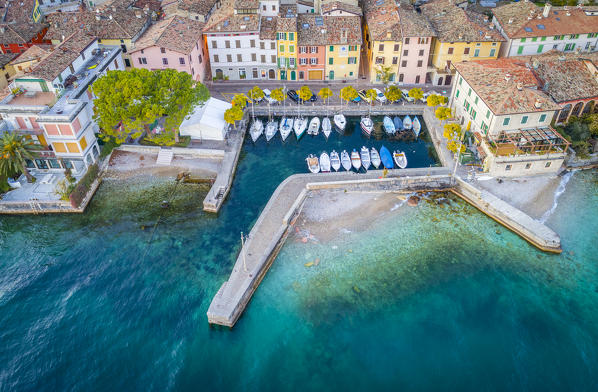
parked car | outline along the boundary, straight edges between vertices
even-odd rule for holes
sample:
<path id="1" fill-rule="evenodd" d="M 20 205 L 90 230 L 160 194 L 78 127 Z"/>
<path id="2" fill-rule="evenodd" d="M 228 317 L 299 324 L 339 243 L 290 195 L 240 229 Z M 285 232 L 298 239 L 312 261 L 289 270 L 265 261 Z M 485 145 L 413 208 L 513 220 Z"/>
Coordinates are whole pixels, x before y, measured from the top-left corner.
<path id="1" fill-rule="evenodd" d="M 298 103 L 299 103 L 300 99 L 296 91 L 292 89 L 291 89 L 287 91 L 287 95 L 293 102 Z"/>
<path id="2" fill-rule="evenodd" d="M 367 97 L 367 90 L 363 89 L 358 92 L 358 96 L 363 100 L 369 103 L 370 101 Z"/>
<path id="3" fill-rule="evenodd" d="M 271 98 L 271 91 L 268 89 L 263 89 L 264 95 L 265 93 L 264 99 L 270 104 L 276 104 L 277 102 L 275 99 Z"/>
<path id="4" fill-rule="evenodd" d="M 387 99 L 383 92 L 376 88 L 374 90 L 376 93 L 377 94 L 376 99 L 378 101 L 381 103 L 386 103 Z"/>

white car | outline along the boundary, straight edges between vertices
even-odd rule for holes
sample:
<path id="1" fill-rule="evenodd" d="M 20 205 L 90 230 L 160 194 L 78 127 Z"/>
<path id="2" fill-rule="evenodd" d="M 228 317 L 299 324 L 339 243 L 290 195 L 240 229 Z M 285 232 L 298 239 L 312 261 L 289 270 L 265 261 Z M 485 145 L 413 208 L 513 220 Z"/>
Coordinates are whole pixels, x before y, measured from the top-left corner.
<path id="1" fill-rule="evenodd" d="M 386 103 L 387 99 L 384 94 L 383 92 L 376 88 L 374 88 L 374 90 L 376 93 L 376 100 L 380 102 L 381 103 Z"/>
<path id="2" fill-rule="evenodd" d="M 263 89 L 264 95 L 265 95 L 264 98 L 269 104 L 276 104 L 277 102 L 275 99 L 271 98 L 271 91 L 268 89 Z"/>

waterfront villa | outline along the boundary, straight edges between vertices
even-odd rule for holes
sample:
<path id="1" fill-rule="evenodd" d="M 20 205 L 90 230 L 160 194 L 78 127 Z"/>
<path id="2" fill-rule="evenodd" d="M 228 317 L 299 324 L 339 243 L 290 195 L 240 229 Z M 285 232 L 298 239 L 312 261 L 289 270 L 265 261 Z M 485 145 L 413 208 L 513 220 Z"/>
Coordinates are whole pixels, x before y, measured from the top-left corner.
<path id="1" fill-rule="evenodd" d="M 493 10 L 493 21 L 497 28 L 507 40 L 501 52 L 501 57 L 540 54 L 552 50 L 571 52 L 577 50 L 590 52 L 597 50 L 598 38 L 598 11 L 593 8 L 586 8 L 582 6 L 572 7 L 552 7 L 549 2 L 542 8 L 529 1 L 510 2 Z"/>
<path id="2" fill-rule="evenodd" d="M 96 162 L 99 152 L 99 148 L 95 134 L 99 131 L 97 124 L 93 121 L 93 96 L 90 87 L 97 78 L 109 70 L 124 70 L 120 47 L 100 47 L 97 38 L 75 33 L 68 37 L 28 72 L 15 78 L 10 87 L 16 91 L 0 101 L 0 114 L 5 121 L 8 129 L 30 136 L 45 148 L 36 161 L 27 161 L 27 167 L 43 171 L 62 170 L 67 167 L 77 174 L 85 172 L 88 166 Z"/>
<path id="3" fill-rule="evenodd" d="M 429 61 L 429 66 L 432 71 L 431 82 L 435 85 L 443 85 L 450 86 L 452 82 L 452 76 L 453 70 L 450 64 L 465 61 L 479 59 L 494 59 L 498 57 L 501 45 L 505 40 L 485 15 L 465 10 L 457 5 L 451 0 L 434 0 L 421 6 L 422 13 L 427 17 L 435 31 L 436 35 L 432 40 L 432 46 Z"/>
<path id="4" fill-rule="evenodd" d="M 74 34 L 81 35 L 85 34 L 96 37 L 100 46 L 105 47 L 120 47 L 125 66 L 127 70 L 132 64 L 129 52 L 134 44 L 151 24 L 151 17 L 148 11 L 133 10 L 122 7 L 111 6 L 101 10 L 91 11 L 84 10 L 75 12 L 49 14 L 46 19 L 50 26 L 45 38 L 51 40 L 52 44 L 56 45 Z"/>
<path id="5" fill-rule="evenodd" d="M 563 164 L 569 143 L 550 126 L 551 119 L 561 107 L 539 88 L 536 76 L 522 59 L 514 58 L 504 58 L 495 60 L 478 60 L 453 64 L 456 74 L 450 98 L 450 106 L 456 119 L 468 130 L 472 131 L 479 145 L 478 151 L 483 161 L 483 170 L 494 176 L 519 176 L 558 172 Z"/>
<path id="6" fill-rule="evenodd" d="M 135 68 L 145 68 L 150 70 L 163 69 L 172 69 L 190 74 L 197 81 L 203 81 L 206 71 L 205 53 L 202 36 L 203 23 L 180 17 L 172 17 L 160 21 L 148 28 L 135 44 L 130 53 Z"/>

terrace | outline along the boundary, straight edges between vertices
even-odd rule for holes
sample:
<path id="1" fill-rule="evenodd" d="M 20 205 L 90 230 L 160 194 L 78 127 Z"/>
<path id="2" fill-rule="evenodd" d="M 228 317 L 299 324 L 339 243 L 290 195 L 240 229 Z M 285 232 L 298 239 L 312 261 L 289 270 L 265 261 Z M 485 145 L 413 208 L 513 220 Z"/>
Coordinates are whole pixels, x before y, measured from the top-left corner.
<path id="1" fill-rule="evenodd" d="M 493 155 L 500 156 L 528 155 L 533 154 L 539 155 L 552 154 L 562 154 L 566 153 L 570 143 L 562 136 L 552 128 L 549 127 L 545 128 L 536 128 L 516 131 L 514 132 L 502 132 L 496 137 L 487 136 L 482 138 L 488 148 Z M 479 138 L 479 134 L 475 135 Z"/>

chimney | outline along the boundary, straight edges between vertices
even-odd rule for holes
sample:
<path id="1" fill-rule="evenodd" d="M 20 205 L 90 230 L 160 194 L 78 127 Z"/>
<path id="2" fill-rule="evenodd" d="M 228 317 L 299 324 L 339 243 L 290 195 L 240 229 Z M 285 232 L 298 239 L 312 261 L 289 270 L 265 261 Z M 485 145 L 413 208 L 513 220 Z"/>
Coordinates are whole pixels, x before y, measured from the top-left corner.
<path id="1" fill-rule="evenodd" d="M 113 19 L 113 18 L 111 14 L 109 16 L 110 21 L 111 20 Z"/>
<path id="2" fill-rule="evenodd" d="M 543 17 L 546 18 L 548 17 L 551 9 L 551 4 L 547 2 L 544 7 L 543 12 Z"/>
<path id="3" fill-rule="evenodd" d="M 509 82 L 511 78 L 511 74 L 510 73 L 506 73 L 505 77 L 505 81 Z"/>
<path id="4" fill-rule="evenodd" d="M 571 15 L 570 11 L 567 11 L 566 14 L 566 16 L 571 16 Z"/>
<path id="5" fill-rule="evenodd" d="M 539 109 L 540 108 L 542 107 L 542 103 L 538 97 L 535 101 L 534 106 Z"/>
<path id="6" fill-rule="evenodd" d="M 512 24 L 513 23 L 513 19 L 511 17 L 508 21 L 508 24 Z"/>
<path id="7" fill-rule="evenodd" d="M 523 84 L 522 82 L 518 82 L 516 86 L 517 88 L 517 90 L 522 91 L 523 89 Z"/>

